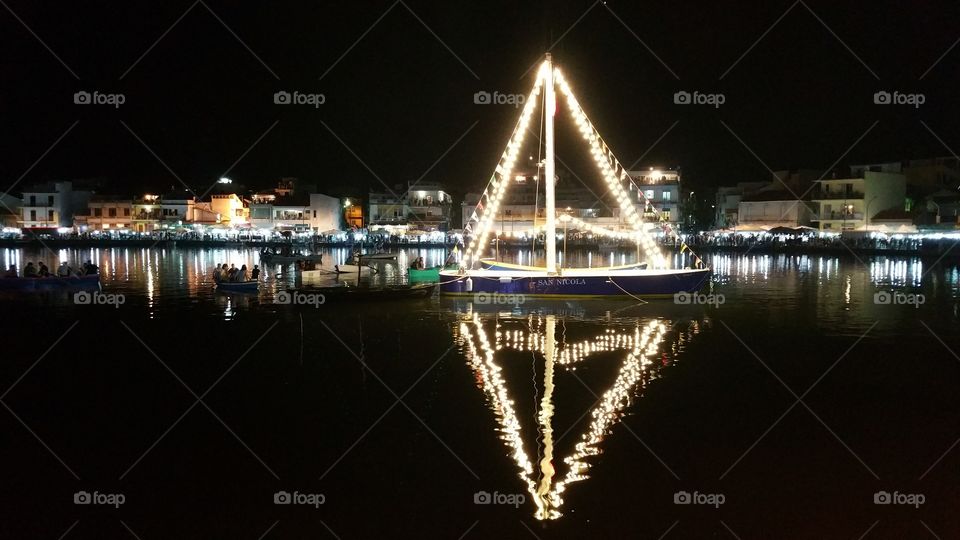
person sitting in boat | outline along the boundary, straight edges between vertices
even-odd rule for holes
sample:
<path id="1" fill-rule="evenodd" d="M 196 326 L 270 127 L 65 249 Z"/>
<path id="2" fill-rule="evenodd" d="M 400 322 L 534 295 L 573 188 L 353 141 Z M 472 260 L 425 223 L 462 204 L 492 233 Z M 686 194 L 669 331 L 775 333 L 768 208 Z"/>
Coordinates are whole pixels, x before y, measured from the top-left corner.
<path id="1" fill-rule="evenodd" d="M 237 277 L 238 271 L 234 264 L 230 264 L 227 275 L 227 281 L 233 282 L 237 281 Z"/>
<path id="2" fill-rule="evenodd" d="M 63 278 L 71 276 L 72 270 L 68 265 L 67 261 L 63 261 L 57 270 L 57 276 Z"/>
<path id="3" fill-rule="evenodd" d="M 42 262 L 39 263 L 38 276 L 41 277 L 49 277 L 50 273 L 48 267 Z"/>
<path id="4" fill-rule="evenodd" d="M 240 269 L 237 274 L 237 281 L 241 282 L 245 282 L 249 280 L 249 277 L 246 265 L 242 265 Z"/>
<path id="5" fill-rule="evenodd" d="M 424 265 L 423 257 L 417 257 L 419 258 L 415 259 L 411 265 L 411 268 L 414 269 L 421 270 L 425 268 L 425 263 Z"/>
<path id="6" fill-rule="evenodd" d="M 35 267 L 33 262 L 28 262 L 24 270 L 24 277 L 34 278 L 38 277 L 38 272 L 36 267 Z"/>
<path id="7" fill-rule="evenodd" d="M 228 281 L 229 277 L 228 272 L 228 267 L 226 263 L 223 263 L 220 268 L 220 281 Z"/>
<path id="8" fill-rule="evenodd" d="M 19 274 L 18 274 L 16 265 L 10 265 L 8 269 L 8 270 L 4 272 L 3 277 L 6 278 L 15 278 L 19 277 Z"/>
<path id="9" fill-rule="evenodd" d="M 256 281 L 259 279 L 260 270 L 258 266 L 259 265 L 254 265 L 252 270 L 251 273 L 251 280 Z"/>
<path id="10" fill-rule="evenodd" d="M 98 273 L 99 269 L 97 265 L 93 264 L 91 260 L 88 260 L 83 266 L 83 275 L 94 275 Z"/>

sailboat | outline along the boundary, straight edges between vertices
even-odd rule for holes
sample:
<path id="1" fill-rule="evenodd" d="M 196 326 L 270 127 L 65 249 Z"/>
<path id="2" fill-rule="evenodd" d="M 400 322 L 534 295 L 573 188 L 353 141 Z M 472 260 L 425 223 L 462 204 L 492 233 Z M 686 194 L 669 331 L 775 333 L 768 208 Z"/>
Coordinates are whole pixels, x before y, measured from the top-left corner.
<path id="1" fill-rule="evenodd" d="M 643 224 L 627 192 L 620 183 L 633 181 L 601 137 L 580 106 L 570 86 L 548 53 L 538 72 L 534 87 L 528 97 L 509 142 L 484 193 L 487 205 L 479 204 L 482 215 L 475 212 L 465 229 L 474 233 L 458 269 L 440 271 L 440 294 L 463 295 L 482 293 L 540 296 L 609 297 L 613 296 L 644 297 L 670 296 L 683 292 L 696 292 L 709 280 L 710 269 L 701 267 L 673 269 L 659 251 L 648 229 L 651 224 Z M 481 266 L 482 253 L 489 247 L 489 239 L 502 198 L 509 186 L 512 172 L 530 121 L 543 91 L 545 202 L 545 236 L 546 266 L 510 268 L 500 264 Z M 556 210 L 555 185 L 554 121 L 557 108 L 557 88 L 561 93 L 609 188 L 618 202 L 621 213 L 630 223 L 632 230 L 628 232 L 607 230 L 566 215 L 558 217 Z M 650 265 L 636 268 L 559 268 L 557 264 L 557 220 L 587 227 L 597 233 L 613 237 L 634 239 L 645 252 Z M 699 266 L 703 262 L 694 256 Z"/>

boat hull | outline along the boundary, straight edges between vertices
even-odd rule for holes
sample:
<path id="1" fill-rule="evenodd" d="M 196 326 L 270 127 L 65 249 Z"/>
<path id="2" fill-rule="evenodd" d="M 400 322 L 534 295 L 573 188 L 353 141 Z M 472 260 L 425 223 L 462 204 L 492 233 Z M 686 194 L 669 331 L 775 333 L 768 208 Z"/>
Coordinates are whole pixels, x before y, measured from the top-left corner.
<path id="1" fill-rule="evenodd" d="M 542 272 L 506 271 L 482 270 L 465 272 L 447 271 L 440 272 L 440 292 L 445 295 L 474 295 L 478 293 L 546 297 L 668 297 L 683 292 L 696 292 L 707 283 L 711 271 L 707 269 L 690 270 L 640 270 L 590 274 L 582 273 L 575 275 L 548 275 Z"/>
<path id="2" fill-rule="evenodd" d="M 258 290 L 259 282 L 257 281 L 248 281 L 244 282 L 220 282 L 215 285 L 218 291 L 248 292 L 254 292 Z"/>

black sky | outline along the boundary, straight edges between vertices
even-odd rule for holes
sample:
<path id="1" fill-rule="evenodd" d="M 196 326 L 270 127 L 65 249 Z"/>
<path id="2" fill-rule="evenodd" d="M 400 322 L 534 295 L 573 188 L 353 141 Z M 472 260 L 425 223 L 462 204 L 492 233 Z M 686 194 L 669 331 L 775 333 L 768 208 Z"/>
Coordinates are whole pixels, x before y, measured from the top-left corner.
<path id="1" fill-rule="evenodd" d="M 5 190 L 29 169 L 17 187 L 55 178 L 106 177 L 115 190 L 137 191 L 180 185 L 175 176 L 202 188 L 239 160 L 228 175 L 250 187 L 270 186 L 281 176 L 296 176 L 333 193 L 347 193 L 419 179 L 446 182 L 454 192 L 478 191 L 487 180 L 518 114 L 511 106 L 474 105 L 474 92 L 526 93 L 532 80 L 520 77 L 550 46 L 591 117 L 624 163 L 633 163 L 676 122 L 643 162 L 683 167 L 688 186 L 703 187 L 767 178 L 767 168 L 828 168 L 877 122 L 841 163 L 947 155 L 960 149 L 957 98 L 960 45 L 934 64 L 960 37 L 960 5 L 956 2 L 682 2 L 588 1 L 576 2 L 223 2 L 52 2 L 4 0 L 9 9 L 0 9 L 0 55 L 2 62 L 0 156 Z M 926 103 L 919 108 L 873 105 L 873 93 L 879 90 L 925 93 Z M 677 90 L 724 93 L 727 102 L 718 109 L 672 103 Z M 124 93 L 127 102 L 119 108 L 74 105 L 77 90 Z M 318 108 L 274 105 L 277 90 L 324 93 L 327 102 Z M 601 184 L 565 131 L 559 154 L 586 181 Z M 35 161 L 77 120 L 77 125 L 30 170 Z"/>

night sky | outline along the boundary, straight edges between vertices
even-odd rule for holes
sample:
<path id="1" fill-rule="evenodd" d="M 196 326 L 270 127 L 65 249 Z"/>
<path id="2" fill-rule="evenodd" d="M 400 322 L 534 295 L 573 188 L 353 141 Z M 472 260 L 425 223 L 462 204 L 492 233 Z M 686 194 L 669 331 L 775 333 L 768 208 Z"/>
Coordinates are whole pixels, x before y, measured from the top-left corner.
<path id="1" fill-rule="evenodd" d="M 133 193 L 181 185 L 176 178 L 203 189 L 224 173 L 251 188 L 272 186 L 281 176 L 296 176 L 332 194 L 350 194 L 418 179 L 445 182 L 454 193 L 480 190 L 492 171 L 519 111 L 510 105 L 474 105 L 474 92 L 528 93 L 533 80 L 525 71 L 551 49 L 592 119 L 624 163 L 631 164 L 650 149 L 642 163 L 681 167 L 689 189 L 769 178 L 768 168 L 827 168 L 847 153 L 841 164 L 948 155 L 960 149 L 957 98 L 960 45 L 960 2 L 736 2 L 702 3 L 612 1 L 606 2 L 282 2 L 55 2 L 4 0 L 0 13 L 0 55 L 2 65 L 0 156 L 6 189 L 28 171 L 13 190 L 49 179 L 103 177 L 112 191 Z M 596 189 L 602 185 L 563 119 L 559 121 L 559 156 Z M 680 90 L 725 94 L 723 106 L 674 105 L 673 94 Z M 925 94 L 923 106 L 874 105 L 873 94 L 880 90 Z M 73 104 L 73 94 L 80 91 L 125 94 L 122 106 Z M 274 92 L 324 93 L 324 105 L 274 105 Z"/>

